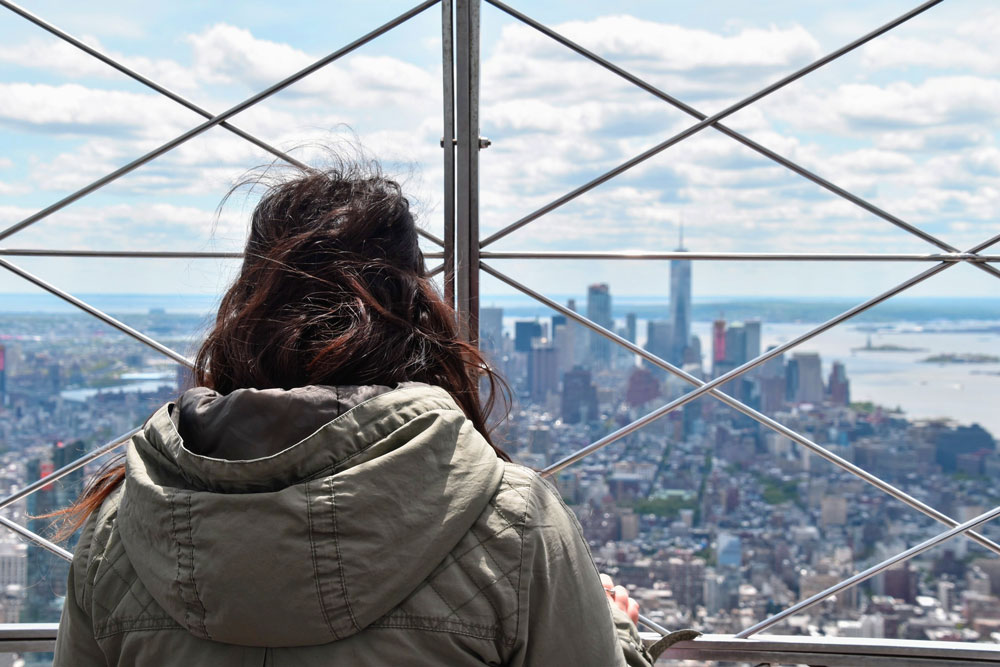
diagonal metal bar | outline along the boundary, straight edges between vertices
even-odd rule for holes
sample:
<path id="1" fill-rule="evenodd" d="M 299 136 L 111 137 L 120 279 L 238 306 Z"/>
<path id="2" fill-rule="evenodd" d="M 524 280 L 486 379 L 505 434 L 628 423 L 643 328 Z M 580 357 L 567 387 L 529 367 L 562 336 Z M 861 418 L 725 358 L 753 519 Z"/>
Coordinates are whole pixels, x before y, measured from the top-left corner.
<path id="1" fill-rule="evenodd" d="M 944 0 L 929 0 L 922 4 L 853 41 L 820 58 L 749 96 L 712 115 L 676 134 L 663 142 L 632 158 L 557 199 L 503 228 L 482 241 L 481 247 L 485 247 L 535 220 L 545 214 L 558 208 L 607 181 L 725 118 L 844 55 L 909 20 Z"/>
<path id="2" fill-rule="evenodd" d="M 428 277 L 432 277 L 444 271 L 447 266 L 443 263 L 442 263 L 429 270 L 427 273 Z"/>
<path id="3" fill-rule="evenodd" d="M 42 488 L 59 480 L 126 443 L 130 438 L 142 430 L 142 427 L 138 427 L 82 456 L 74 461 L 46 476 L 39 479 L 32 483 L 0 500 L 0 510 L 1 510 Z"/>
<path id="4" fill-rule="evenodd" d="M 660 408 L 583 448 L 545 469 L 542 473 L 550 475 L 576 462 L 588 455 L 681 407 L 702 395 L 798 345 L 900 293 L 954 265 L 954 263 L 942 263 L 928 269 L 896 286 L 840 314 L 794 339 L 778 346 L 763 354 L 681 396 Z M 482 263 L 482 269 L 499 278 L 502 274 Z"/>
<path id="5" fill-rule="evenodd" d="M 1000 255 L 982 255 L 974 253 L 936 253 L 930 254 L 878 253 L 806 253 L 700 252 L 678 251 L 667 252 L 627 251 L 481 251 L 480 259 L 523 259 L 648 260 L 767 261 L 853 261 L 894 262 L 926 261 L 931 262 L 967 262 L 971 263 L 1000 262 Z"/>
<path id="6" fill-rule="evenodd" d="M 740 133 L 720 123 L 712 123 L 713 128 L 773 161 L 879 217 L 944 250 L 954 253 L 957 249 L 926 232 L 889 213 L 868 201 L 846 190 L 791 160 L 771 150 Z M 485 0 L 499 9 L 636 86 L 665 101 L 687 114 L 700 120 L 705 120 L 708 116 L 695 108 L 672 96 L 655 86 L 526 15 L 498 0 Z"/>
<path id="7" fill-rule="evenodd" d="M 445 243 L 441 238 L 426 230 L 419 227 L 417 227 L 417 233 L 427 239 L 439 246 L 444 247 Z"/>
<path id="8" fill-rule="evenodd" d="M 753 150 L 842 198 L 916 236 L 951 253 L 958 253 L 957 248 L 854 194 L 785 157 L 720 123 L 716 122 L 710 126 Z M 708 116 L 646 81 L 640 78 L 499 0 L 485 0 L 497 8 L 604 68 L 699 120 L 706 120 Z M 980 266 L 982 270 L 1000 278 L 1000 269 L 990 266 Z M 483 244 L 490 242 L 491 236 Z"/>
<path id="9" fill-rule="evenodd" d="M 6 269 L 54 295 L 152 348 L 170 358 L 188 367 L 193 369 L 193 362 L 177 352 L 163 345 L 155 340 L 109 315 L 14 264 L 0 257 L 0 267 Z"/>
<path id="10" fill-rule="evenodd" d="M 967 252 L 972 253 L 979 253 L 984 250 L 1000 242 L 1000 233 L 994 236 L 989 238 L 981 243 L 976 245 Z"/>
<path id="11" fill-rule="evenodd" d="M 844 470 L 860 478 L 873 486 L 907 505 L 948 526 L 957 526 L 959 522 L 858 466 L 850 462 L 768 416 L 748 406 L 718 389 L 712 389 L 709 394 L 736 410 L 795 442 Z M 509 277 L 484 266 L 485 270 L 509 285 L 552 309 L 616 343 L 676 376 L 697 387 L 703 386 L 703 381 L 579 314 Z M 995 553 L 1000 554 L 1000 545 L 986 537 L 974 532 L 968 536 Z"/>
<path id="12" fill-rule="evenodd" d="M 74 559 L 72 553 L 55 544 L 43 537 L 16 523 L 5 517 L 0 516 L 0 524 L 13 531 L 32 542 L 65 560 L 70 562 Z"/>
<path id="13" fill-rule="evenodd" d="M 997 234 L 970 249 L 968 252 L 977 254 L 982 251 L 1000 242 L 1000 234 Z M 1000 278 L 1000 269 L 987 263 L 983 263 L 973 262 L 972 265 L 993 275 L 996 277 Z"/>
<path id="14" fill-rule="evenodd" d="M 194 112 L 208 119 L 212 118 L 213 114 L 176 93 L 155 82 L 85 43 L 34 14 L 8 0 L 0 0 L 0 5 L 17 14 L 58 38 L 70 44 L 133 79 Z M 254 136 L 226 122 L 221 122 L 220 126 L 281 159 L 303 170 L 310 170 L 309 166 Z"/>
<path id="15" fill-rule="evenodd" d="M 747 638 L 772 626 L 790 616 L 800 612 L 843 590 L 854 586 L 884 571 L 893 565 L 910 559 L 960 534 L 1000 516 L 1000 506 L 998 506 L 900 553 L 846 579 L 786 609 L 781 612 L 736 634 L 736 638 Z"/>
<path id="16" fill-rule="evenodd" d="M 140 157 L 0 232 L 0 240 L 20 231 L 85 196 L 99 189 L 152 160 L 177 147 L 237 114 L 249 108 L 356 49 L 436 4 L 440 0 L 426 0 L 420 4 L 345 46 L 318 60 L 297 72 L 169 141 Z"/>

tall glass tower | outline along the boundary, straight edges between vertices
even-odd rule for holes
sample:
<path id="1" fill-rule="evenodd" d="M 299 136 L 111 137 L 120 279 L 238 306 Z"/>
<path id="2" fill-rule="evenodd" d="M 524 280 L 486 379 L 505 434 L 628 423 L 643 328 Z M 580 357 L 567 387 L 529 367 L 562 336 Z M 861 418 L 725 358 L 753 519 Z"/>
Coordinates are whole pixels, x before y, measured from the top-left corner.
<path id="1" fill-rule="evenodd" d="M 673 259 L 670 263 L 670 306 L 673 337 L 669 362 L 678 366 L 683 366 L 685 355 L 685 350 L 690 343 L 691 333 L 691 301 L 692 289 L 691 266 L 690 260 Z M 678 250 L 682 252 L 687 250 L 683 247 L 683 226 L 680 226 Z"/>
<path id="2" fill-rule="evenodd" d="M 587 312 L 587 318 L 609 330 L 613 330 L 614 326 L 612 317 L 611 296 L 608 283 L 591 284 L 588 289 Z M 611 341 L 606 338 L 590 331 L 590 350 L 593 366 L 599 368 L 608 366 L 611 358 Z"/>

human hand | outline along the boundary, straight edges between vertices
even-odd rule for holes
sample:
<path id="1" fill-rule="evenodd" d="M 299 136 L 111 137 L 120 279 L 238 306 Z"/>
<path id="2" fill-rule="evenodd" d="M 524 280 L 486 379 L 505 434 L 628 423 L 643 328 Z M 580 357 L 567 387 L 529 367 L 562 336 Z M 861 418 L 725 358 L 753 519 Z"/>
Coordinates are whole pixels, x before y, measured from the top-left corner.
<path id="1" fill-rule="evenodd" d="M 624 611 L 633 622 L 638 625 L 639 607 L 637 602 L 629 597 L 627 589 L 622 586 L 615 586 L 610 576 L 602 573 L 600 576 L 603 586 L 609 599 L 623 611 Z"/>

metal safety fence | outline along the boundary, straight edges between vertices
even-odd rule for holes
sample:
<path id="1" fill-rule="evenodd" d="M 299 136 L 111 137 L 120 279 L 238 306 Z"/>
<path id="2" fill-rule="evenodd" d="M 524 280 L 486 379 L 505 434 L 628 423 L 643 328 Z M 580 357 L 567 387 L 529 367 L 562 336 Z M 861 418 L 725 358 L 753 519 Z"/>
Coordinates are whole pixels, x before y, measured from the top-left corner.
<path id="1" fill-rule="evenodd" d="M 218 126 L 296 167 L 309 170 L 309 166 L 230 122 L 235 116 L 438 4 L 441 12 L 443 93 L 442 122 L 444 238 L 420 230 L 424 237 L 442 249 L 426 255 L 444 261 L 431 272 L 443 274 L 446 297 L 454 304 L 462 333 L 473 342 L 478 336 L 480 274 L 487 274 L 691 385 L 693 389 L 547 467 L 542 474 L 549 476 L 707 394 L 948 528 L 943 532 L 727 638 L 718 636 L 679 644 L 666 655 L 673 657 L 705 657 L 741 650 L 737 644 L 826 599 L 961 534 L 999 555 L 1000 545 L 975 529 L 1000 515 L 1000 506 L 962 523 L 721 390 L 722 385 L 958 264 L 967 264 L 1000 279 L 1000 255 L 983 254 L 1000 240 L 999 233 L 963 251 L 722 123 L 728 117 L 851 52 L 944 1 L 930 0 L 710 116 L 499 0 L 485 0 L 490 5 L 693 118 L 692 125 L 482 239 L 479 228 L 479 152 L 486 144 L 479 134 L 480 43 L 480 0 L 427 0 L 280 81 L 220 113 L 208 111 L 10 1 L 0 0 L 0 5 L 83 52 L 207 119 L 197 126 L 1 231 L 1 242 L 211 129 Z M 936 248 L 928 253 L 565 252 L 502 252 L 488 250 L 489 246 L 660 153 L 709 128 Z M 931 265 L 908 279 L 710 381 L 701 380 L 497 269 L 492 262 L 506 260 L 638 260 L 838 262 L 908 262 Z M 186 367 L 193 365 L 185 356 L 10 261 L 7 257 L 175 258 L 239 258 L 241 253 L 205 252 L 78 250 L 0 247 L 0 266 Z M 138 429 L 131 430 L 74 462 L 0 500 L 3 509 L 122 446 Z M 68 560 L 72 554 L 25 527 L 0 516 L 0 523 L 36 544 Z M 1000 659 L 1000 651 L 978 650 L 961 654 L 956 643 L 949 658 L 960 660 Z M 949 642 L 910 642 L 907 655 L 916 656 L 922 643 L 929 652 L 948 650 Z M 29 646 L 49 636 L 33 625 Z M 642 622 L 660 633 L 666 630 L 645 617 Z M 9 637 L 18 638 L 15 626 L 3 626 Z"/>

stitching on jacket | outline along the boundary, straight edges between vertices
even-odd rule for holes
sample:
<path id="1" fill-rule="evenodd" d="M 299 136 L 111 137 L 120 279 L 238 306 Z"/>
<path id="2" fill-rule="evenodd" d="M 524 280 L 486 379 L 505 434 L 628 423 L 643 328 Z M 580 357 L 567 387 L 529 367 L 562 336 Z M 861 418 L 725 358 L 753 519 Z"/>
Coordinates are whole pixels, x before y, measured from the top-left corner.
<path id="1" fill-rule="evenodd" d="M 183 588 L 181 582 L 181 547 L 177 532 L 176 519 L 175 494 L 171 491 L 166 491 L 166 498 L 171 520 L 171 540 L 176 547 L 177 553 L 175 558 L 176 562 L 176 567 L 174 581 L 179 590 L 181 599 L 184 604 L 184 608 L 185 614 L 184 623 L 185 627 L 190 625 L 188 604 L 183 593 Z"/>
<path id="2" fill-rule="evenodd" d="M 442 403 L 439 407 L 415 414 L 409 421 L 400 420 L 398 424 L 394 424 L 389 428 L 384 428 L 376 433 L 371 442 L 349 455 L 317 470 L 302 480 L 307 482 L 326 477 L 331 472 L 357 457 L 365 454 L 368 450 L 382 442 L 392 434 L 408 425 L 417 419 L 429 414 L 440 414 L 448 412 L 462 414 L 453 406 Z M 351 412 L 349 411 L 337 417 L 334 421 Z"/>
<path id="3" fill-rule="evenodd" d="M 397 618 L 401 615 L 410 619 L 421 618 L 419 625 L 402 625 L 397 621 L 391 623 L 395 627 L 406 627 L 448 632 L 447 627 L 454 623 L 479 629 L 478 633 L 469 636 L 482 636 L 482 629 L 489 630 L 491 640 L 501 639 L 505 645 L 512 645 L 516 640 L 519 621 L 521 571 L 523 559 L 523 530 L 528 508 L 525 496 L 505 476 L 500 489 L 490 502 L 492 510 L 504 525 L 499 531 L 490 531 L 490 535 L 484 539 L 474 528 L 469 531 L 467 539 L 475 540 L 475 544 L 458 554 L 453 551 L 442 565 L 427 579 L 426 584 L 448 608 L 450 613 L 447 618 L 418 617 L 401 610 L 392 611 L 387 617 Z M 475 588 L 475 592 L 454 608 L 435 585 L 435 580 L 454 565 Z M 513 567 L 506 571 L 495 555 L 486 548 L 486 543 L 503 535 L 510 529 L 519 537 L 519 553 Z M 482 547 L 500 574 L 489 581 L 479 584 L 461 561 L 466 556 Z M 476 625 L 467 623 L 459 619 L 459 612 L 479 597 L 485 597 L 498 623 L 493 626 Z M 503 616 L 491 597 L 486 593 L 487 589 L 497 586 L 503 580 L 513 589 L 516 603 L 512 612 Z M 498 507 L 499 499 L 509 489 L 525 502 L 521 518 L 513 520 Z M 504 630 L 504 623 L 513 616 L 517 617 L 513 634 Z M 518 573 L 516 584 L 511 575 L 514 568 Z M 391 622 L 387 620 L 378 624 L 386 628 Z"/>
<path id="4" fill-rule="evenodd" d="M 454 608 L 434 585 L 432 580 L 428 579 L 426 583 L 429 588 L 433 591 L 449 610 L 449 615 L 443 618 L 437 617 L 437 627 L 440 627 L 441 624 L 448 621 L 454 616 L 457 620 L 456 608 Z M 426 617 L 431 619 L 436 617 Z"/>
<path id="5" fill-rule="evenodd" d="M 188 493 L 186 497 L 187 527 L 190 559 L 189 580 L 197 604 L 196 613 L 199 613 L 199 621 L 200 629 L 209 640 L 213 639 L 207 630 L 206 623 L 207 612 L 201 599 L 195 578 L 195 552 L 193 532 L 192 509 L 192 494 Z"/>
<path id="6" fill-rule="evenodd" d="M 530 505 L 525 497 L 508 481 L 510 487 L 525 503 L 521 521 L 522 530 L 521 534 L 519 560 L 518 577 L 516 614 L 515 637 L 519 635 L 521 616 L 520 611 L 521 607 L 520 603 L 521 599 L 521 586 L 523 570 L 523 560 L 525 537 L 528 510 Z"/>
<path id="7" fill-rule="evenodd" d="M 497 558 L 493 554 L 486 545 L 486 544 L 474 531 L 470 531 L 473 536 L 489 557 L 503 573 L 511 587 L 516 589 L 516 586 L 514 582 L 511 578 L 509 572 L 503 572 L 503 566 Z M 516 528 L 514 528 L 502 513 L 497 512 L 501 519 L 507 524 L 507 528 L 513 528 L 517 533 Z M 487 541 L 494 538 L 496 536 L 491 536 Z"/>
<path id="8" fill-rule="evenodd" d="M 519 524 L 522 529 L 520 535 L 520 547 L 518 559 L 518 572 L 516 592 L 516 615 L 514 639 L 509 645 L 513 645 L 520 634 L 522 616 L 521 611 L 522 585 L 524 566 L 524 546 L 526 541 L 527 523 L 527 518 L 531 503 L 510 480 L 509 474 L 519 469 L 510 464 L 505 464 L 504 475 L 502 483 L 506 483 L 509 489 L 515 493 L 523 502 L 523 512 Z M 531 489 L 533 477 L 529 476 L 522 485 Z M 494 505 L 497 512 L 506 522 L 510 520 Z"/>
<path id="9" fill-rule="evenodd" d="M 527 499 L 507 478 L 506 473 L 503 480 L 507 485 L 510 490 L 517 494 L 524 503 L 526 508 L 529 503 L 528 497 Z M 528 480 L 524 486 L 530 487 L 532 481 Z"/>
<path id="10" fill-rule="evenodd" d="M 460 608 L 468 604 L 476 597 L 481 595 L 484 597 L 494 613 L 494 617 L 500 621 L 504 620 L 499 610 L 489 595 L 482 595 L 485 589 L 493 586 L 500 581 L 500 576 L 488 584 L 484 586 L 479 586 L 477 592 L 468 600 L 459 607 Z M 473 585 L 476 586 L 476 581 L 468 571 L 462 564 L 461 561 L 456 559 L 455 563 L 458 568 Z M 498 568 L 501 569 L 501 574 L 503 577 L 502 566 L 497 563 Z M 477 536 L 477 540 L 482 546 L 482 543 Z"/>
<path id="11" fill-rule="evenodd" d="M 309 494 L 309 483 L 303 485 L 305 497 L 307 513 L 308 531 L 308 536 L 314 573 L 313 577 L 320 609 L 324 620 L 335 640 L 339 640 L 340 637 L 332 623 L 326 606 L 322 592 L 318 567 L 318 558 L 313 529 L 312 500 Z"/>
<path id="12" fill-rule="evenodd" d="M 171 617 L 158 618 L 140 619 L 127 618 L 120 624 L 110 624 L 100 632 L 94 634 L 95 639 L 106 639 L 119 634 L 126 634 L 132 632 L 155 630 L 178 630 L 188 632 Z M 125 627 L 125 622 L 133 622 L 137 621 L 134 626 Z"/>
<path id="13" fill-rule="evenodd" d="M 370 629 L 405 629 L 453 634 L 457 634 L 483 640 L 495 641 L 498 637 L 495 626 L 478 626 L 471 624 L 439 618 L 404 615 L 409 619 L 417 622 L 399 622 L 383 621 L 370 625 Z M 443 627 L 444 624 L 456 627 Z M 476 630 L 482 628 L 481 632 Z"/>
<path id="14" fill-rule="evenodd" d="M 395 610 L 372 625 L 383 626 L 391 622 L 391 619 L 399 617 L 420 622 L 426 625 L 440 624 L 442 622 L 452 623 L 463 626 L 470 629 L 493 632 L 499 628 L 496 624 L 478 623 L 458 619 L 454 620 L 444 619 L 438 616 L 430 616 L 418 614 L 414 614 L 401 610 Z"/>
<path id="15" fill-rule="evenodd" d="M 117 569 L 117 565 L 127 552 L 123 549 L 108 566 L 108 567 L 101 577 L 102 582 L 108 573 L 114 574 L 117 579 L 126 586 L 126 591 L 111 609 L 98 603 L 104 610 L 108 617 L 104 623 L 99 624 L 105 628 L 125 619 L 142 619 L 151 605 L 155 602 L 151 595 L 147 602 L 142 602 L 133 590 L 133 586 L 140 581 L 136 578 L 130 583 Z M 116 612 L 128 596 L 132 597 L 141 608 L 138 613 L 128 617 L 112 618 Z"/>
<path id="16" fill-rule="evenodd" d="M 337 524 L 335 491 L 332 476 L 326 480 L 329 488 L 331 503 L 331 515 L 334 541 L 342 590 L 347 610 L 352 623 L 355 629 L 359 631 L 362 629 L 355 618 L 349 598 L 344 571 L 344 565 L 339 544 L 339 537 Z"/>
<path id="17" fill-rule="evenodd" d="M 455 614 L 480 596 L 485 598 L 492 609 L 498 622 L 494 627 L 497 627 L 499 637 L 508 644 L 513 642 L 513 637 L 504 631 L 503 626 L 503 622 L 513 616 L 516 610 L 502 617 L 499 611 L 489 596 L 484 594 L 485 590 L 494 586 L 502 579 L 508 575 L 501 569 L 501 576 L 494 579 L 488 583 L 477 587 L 476 592 L 452 611 Z M 458 561 L 455 561 L 459 568 L 474 585 L 476 585 L 475 581 Z"/>
<path id="18" fill-rule="evenodd" d="M 456 556 L 453 551 L 451 555 L 456 559 L 462 558 L 475 550 L 478 545 L 473 545 Z M 504 533 L 511 529 L 517 532 L 515 527 L 508 522 L 508 525 L 501 530 L 493 534 L 491 537 L 494 538 L 498 537 Z M 434 573 L 439 574 L 447 569 L 451 564 Z M 500 515 L 502 519 L 504 517 Z"/>

